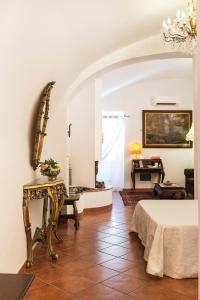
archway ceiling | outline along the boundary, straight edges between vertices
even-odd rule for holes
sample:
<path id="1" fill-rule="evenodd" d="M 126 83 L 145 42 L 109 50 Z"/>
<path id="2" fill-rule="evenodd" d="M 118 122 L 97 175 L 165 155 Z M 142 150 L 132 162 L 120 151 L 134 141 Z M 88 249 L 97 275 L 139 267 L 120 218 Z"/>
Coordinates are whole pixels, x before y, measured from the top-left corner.
<path id="1" fill-rule="evenodd" d="M 102 81 L 102 96 L 105 96 L 130 85 L 135 84 L 142 81 L 150 79 L 155 79 L 178 78 L 183 78 L 192 79 L 192 58 L 172 58 L 170 59 L 163 59 L 151 60 L 128 65 L 115 69 L 107 73 L 100 78 Z"/>
<path id="2" fill-rule="evenodd" d="M 9 44 L 10 50 L 15 44 L 15 53 L 28 64 L 35 66 L 39 60 L 45 59 L 56 71 L 60 69 L 62 76 L 65 76 L 65 87 L 73 81 L 83 69 L 107 54 L 115 50 L 143 39 L 149 36 L 159 33 L 162 21 L 167 15 L 174 16 L 177 9 L 187 4 L 186 0 L 122 0 L 64 0 L 54 1 L 50 0 L 36 1 L 17 0 L 15 1 L 3 1 L 0 5 L 1 26 L 0 33 L 4 36 L 4 30 L 7 39 L 0 42 Z M 62 56 L 62 63 L 57 60 Z"/>

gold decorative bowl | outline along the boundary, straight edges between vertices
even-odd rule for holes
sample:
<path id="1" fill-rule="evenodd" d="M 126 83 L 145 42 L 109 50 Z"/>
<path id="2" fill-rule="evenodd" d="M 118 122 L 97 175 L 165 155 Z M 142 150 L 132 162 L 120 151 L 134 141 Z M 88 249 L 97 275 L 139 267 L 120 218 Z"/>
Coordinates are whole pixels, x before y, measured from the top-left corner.
<path id="1" fill-rule="evenodd" d="M 51 181 L 55 180 L 57 177 L 57 176 L 60 172 L 60 168 L 54 168 L 56 169 L 52 168 L 47 168 L 49 169 L 43 170 L 41 168 L 41 174 L 44 176 L 48 176 L 48 180 Z"/>

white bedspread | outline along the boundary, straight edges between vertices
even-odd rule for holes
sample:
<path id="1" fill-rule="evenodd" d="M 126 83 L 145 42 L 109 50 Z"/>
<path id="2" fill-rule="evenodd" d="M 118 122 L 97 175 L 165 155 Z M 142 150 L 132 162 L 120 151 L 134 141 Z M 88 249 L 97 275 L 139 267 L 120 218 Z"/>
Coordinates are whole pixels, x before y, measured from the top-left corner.
<path id="1" fill-rule="evenodd" d="M 141 200 L 136 206 L 130 226 L 130 231 L 137 232 L 145 248 L 144 257 L 147 262 L 147 273 L 159 276 L 167 275 L 173 278 L 190 278 L 197 277 L 198 263 L 198 201 L 194 200 Z"/>

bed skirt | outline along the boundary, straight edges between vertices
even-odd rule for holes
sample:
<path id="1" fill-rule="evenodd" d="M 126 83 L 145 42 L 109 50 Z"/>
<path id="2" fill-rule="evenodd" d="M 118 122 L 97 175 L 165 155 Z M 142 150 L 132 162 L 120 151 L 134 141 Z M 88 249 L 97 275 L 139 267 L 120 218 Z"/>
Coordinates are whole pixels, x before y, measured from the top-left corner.
<path id="1" fill-rule="evenodd" d="M 178 279 L 185 278 L 194 278 L 198 277 L 198 208 L 198 204 L 196 200 L 141 200 L 136 207 L 130 225 L 130 231 L 137 232 L 140 239 L 145 248 L 144 257 L 147 262 L 147 273 L 162 277 L 165 275 Z"/>

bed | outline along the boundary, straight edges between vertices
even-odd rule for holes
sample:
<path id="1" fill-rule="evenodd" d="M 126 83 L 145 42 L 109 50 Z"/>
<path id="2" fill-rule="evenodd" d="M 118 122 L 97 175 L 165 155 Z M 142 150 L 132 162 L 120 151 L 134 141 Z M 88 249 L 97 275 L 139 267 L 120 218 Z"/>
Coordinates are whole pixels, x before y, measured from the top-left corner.
<path id="1" fill-rule="evenodd" d="M 130 231 L 137 232 L 140 239 L 145 248 L 144 257 L 147 262 L 147 273 L 162 277 L 165 275 L 178 279 L 185 278 L 193 278 L 198 277 L 197 273 L 198 267 L 198 200 L 140 200 L 136 206 L 130 225 Z"/>

